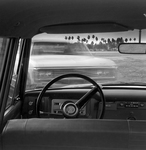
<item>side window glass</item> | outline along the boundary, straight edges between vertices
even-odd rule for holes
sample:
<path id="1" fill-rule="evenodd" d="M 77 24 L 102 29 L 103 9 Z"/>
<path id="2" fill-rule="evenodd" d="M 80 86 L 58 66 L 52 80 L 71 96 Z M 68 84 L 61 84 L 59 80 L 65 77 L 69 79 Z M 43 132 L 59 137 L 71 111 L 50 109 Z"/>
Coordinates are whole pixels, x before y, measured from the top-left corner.
<path id="1" fill-rule="evenodd" d="M 3 63 L 4 59 L 4 58 L 6 51 L 9 40 L 10 39 L 5 38 L 1 38 L 0 36 L 0 80 L 2 75 L 2 74 L 1 70 L 2 72 L 2 68 L 4 61 Z"/>
<path id="2" fill-rule="evenodd" d="M 10 86 L 9 96 L 8 97 L 6 109 L 12 104 L 13 99 L 16 85 L 16 83 L 18 75 L 18 71 L 20 56 L 20 43 L 18 49 L 17 53 L 14 67 L 13 74 Z"/>

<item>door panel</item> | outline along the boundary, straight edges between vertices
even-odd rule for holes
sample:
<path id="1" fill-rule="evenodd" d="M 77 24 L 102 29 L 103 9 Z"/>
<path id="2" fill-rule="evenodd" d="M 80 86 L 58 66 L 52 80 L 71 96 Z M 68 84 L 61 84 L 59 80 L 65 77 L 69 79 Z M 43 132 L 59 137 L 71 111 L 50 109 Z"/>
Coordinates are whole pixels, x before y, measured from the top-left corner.
<path id="1" fill-rule="evenodd" d="M 3 126 L 5 125 L 8 120 L 13 119 L 21 118 L 21 113 L 20 115 L 21 111 L 20 112 L 21 108 L 21 103 L 23 102 L 19 101 L 14 105 L 10 106 L 6 111 L 4 115 Z"/>

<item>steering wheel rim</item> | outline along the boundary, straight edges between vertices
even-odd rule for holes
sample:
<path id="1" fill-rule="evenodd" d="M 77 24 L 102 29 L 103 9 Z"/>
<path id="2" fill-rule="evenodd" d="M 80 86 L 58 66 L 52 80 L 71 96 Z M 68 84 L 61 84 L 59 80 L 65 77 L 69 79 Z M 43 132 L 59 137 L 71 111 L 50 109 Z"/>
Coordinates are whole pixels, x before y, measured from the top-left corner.
<path id="1" fill-rule="evenodd" d="M 39 95 L 36 101 L 36 114 L 38 118 L 40 118 L 40 114 L 39 109 L 41 101 L 46 91 L 55 83 L 60 80 L 64 78 L 75 77 L 81 78 L 91 83 L 95 86 L 97 91 L 96 92 L 98 91 L 100 95 L 101 101 L 102 103 L 100 112 L 97 119 L 102 119 L 104 115 L 105 109 L 105 98 L 101 87 L 92 79 L 84 75 L 80 74 L 75 74 L 72 73 L 68 74 L 64 74 L 59 76 L 55 78 L 49 82 L 48 83 L 42 90 Z M 79 100 L 74 104 L 76 105 Z M 89 96 L 90 99 L 93 96 Z M 85 96 L 88 92 L 84 95 Z M 90 92 L 92 90 L 91 88 Z M 93 93 L 92 91 L 91 95 Z M 95 90 L 94 93 L 95 95 Z"/>

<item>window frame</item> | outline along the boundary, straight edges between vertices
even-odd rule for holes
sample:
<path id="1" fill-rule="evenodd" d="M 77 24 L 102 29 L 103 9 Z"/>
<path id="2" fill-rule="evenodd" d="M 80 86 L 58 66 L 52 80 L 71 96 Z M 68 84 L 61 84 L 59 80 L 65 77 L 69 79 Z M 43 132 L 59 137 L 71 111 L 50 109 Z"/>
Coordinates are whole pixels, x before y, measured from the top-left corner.
<path id="1" fill-rule="evenodd" d="M 5 57 L 4 57 L 2 69 L 1 71 L 2 75 L 0 79 L 1 86 L 0 89 L 0 132 L 2 131 L 4 115 L 7 101 L 9 93 L 10 85 L 11 79 L 12 81 L 13 70 L 15 62 L 16 55 L 18 48 L 19 39 L 17 38 L 7 38 L 9 39 L 9 43 L 7 44 L 6 53 Z"/>

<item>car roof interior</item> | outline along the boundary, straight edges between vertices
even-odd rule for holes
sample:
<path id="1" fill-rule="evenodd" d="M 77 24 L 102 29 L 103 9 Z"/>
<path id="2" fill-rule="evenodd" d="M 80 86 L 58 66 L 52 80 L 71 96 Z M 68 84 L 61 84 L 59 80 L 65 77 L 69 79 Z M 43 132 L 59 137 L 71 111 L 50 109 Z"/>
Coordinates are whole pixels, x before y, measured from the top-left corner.
<path id="1" fill-rule="evenodd" d="M 145 29 L 146 21 L 145 12 L 146 14 L 145 5 L 145 0 L 139 0 L 137 6 L 137 1 L 127 0 L 126 1 L 120 0 L 110 0 L 106 1 L 100 0 L 93 0 L 87 1 L 83 0 L 77 1 L 79 0 L 61 0 L 63 1 L 57 0 L 27 0 L 23 1 L 15 0 L 1 0 L 0 11 L 0 16 L 1 20 L 0 27 L 0 36 L 21 37 L 32 37 L 48 28 L 48 32 L 54 32 L 50 29 L 64 26 L 71 25 L 81 25 L 82 23 L 86 23 L 90 26 L 93 23 L 95 28 L 97 24 L 101 27 L 102 24 L 107 24 L 112 29 L 121 31 L 122 30 Z M 73 28 L 71 32 L 75 32 L 77 31 L 72 31 L 76 28 Z M 102 32 L 103 27 L 100 31 Z M 66 32 L 68 31 L 63 31 Z"/>
<path id="2" fill-rule="evenodd" d="M 141 30 L 146 29 L 146 0 L 74 0 L 0 0 L 0 36 L 16 38 L 29 39 L 36 35 L 44 32 L 52 34 L 55 33 L 84 33 L 85 31 L 89 33 L 96 32 L 108 32 L 112 31 L 116 32 L 120 31 L 137 30 Z M 3 150 L 16 149 L 14 150 L 23 149 L 27 150 L 34 149 L 48 149 L 52 150 L 56 149 L 61 150 L 73 149 L 78 150 L 87 149 L 85 150 L 98 149 L 117 149 L 121 150 L 126 149 L 139 149 L 137 148 L 145 149 L 146 147 L 145 141 L 146 137 L 146 122 L 142 121 L 136 122 L 132 121 L 104 120 L 73 120 L 69 119 L 64 120 L 46 119 L 18 119 L 14 120 L 11 120 L 7 126 L 4 129 L 0 139 L 1 144 L 0 148 Z M 134 143 L 135 139 L 139 139 L 139 142 Z"/>

